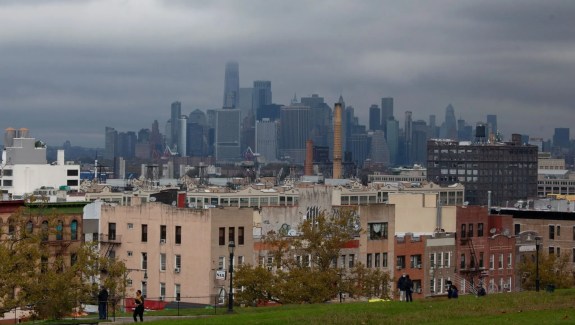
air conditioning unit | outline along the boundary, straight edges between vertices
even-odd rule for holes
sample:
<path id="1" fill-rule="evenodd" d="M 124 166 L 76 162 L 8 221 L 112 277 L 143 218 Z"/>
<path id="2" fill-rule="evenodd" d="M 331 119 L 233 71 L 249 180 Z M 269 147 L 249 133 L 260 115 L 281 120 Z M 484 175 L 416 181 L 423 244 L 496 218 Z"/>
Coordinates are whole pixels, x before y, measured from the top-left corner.
<path id="1" fill-rule="evenodd" d="M 160 244 L 165 244 L 166 243 L 166 239 L 160 239 Z"/>
<path id="2" fill-rule="evenodd" d="M 421 264 L 418 264 L 417 267 L 419 269 L 421 269 Z"/>
<path id="3" fill-rule="evenodd" d="M 180 273 L 181 270 L 180 267 L 176 267 L 174 270 L 175 273 Z"/>
<path id="4" fill-rule="evenodd" d="M 420 294 L 422 292 L 421 288 L 417 288 L 416 291 L 416 293 Z"/>
<path id="5" fill-rule="evenodd" d="M 160 296 L 159 299 L 160 301 L 164 301 L 165 297 L 164 296 Z"/>
<path id="6" fill-rule="evenodd" d="M 504 284 L 503 287 L 505 289 L 509 289 L 510 285 L 509 287 L 509 284 Z"/>

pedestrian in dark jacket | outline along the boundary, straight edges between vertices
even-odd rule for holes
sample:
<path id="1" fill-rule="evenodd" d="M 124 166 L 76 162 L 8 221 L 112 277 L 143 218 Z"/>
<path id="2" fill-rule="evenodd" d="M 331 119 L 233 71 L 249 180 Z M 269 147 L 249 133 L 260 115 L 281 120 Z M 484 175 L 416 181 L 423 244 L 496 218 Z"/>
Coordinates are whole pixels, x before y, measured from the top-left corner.
<path id="1" fill-rule="evenodd" d="M 98 305 L 99 319 L 107 319 L 107 303 L 109 294 L 108 293 L 104 286 L 101 286 L 101 289 L 98 295 Z"/>
<path id="2" fill-rule="evenodd" d="M 409 275 L 406 275 L 405 285 L 406 299 L 407 302 L 412 302 L 413 283 L 414 282 L 410 279 Z"/>
<path id="3" fill-rule="evenodd" d="M 140 320 L 142 322 L 143 322 L 144 304 L 144 298 L 142 294 L 141 290 L 137 290 L 135 301 L 136 306 L 134 310 L 133 317 L 134 321 L 137 322 L 137 321 L 138 315 Z"/>
<path id="4" fill-rule="evenodd" d="M 400 293 L 400 301 L 405 301 L 406 294 L 405 290 L 406 274 L 403 274 L 399 279 L 397 283 L 397 287 Z"/>

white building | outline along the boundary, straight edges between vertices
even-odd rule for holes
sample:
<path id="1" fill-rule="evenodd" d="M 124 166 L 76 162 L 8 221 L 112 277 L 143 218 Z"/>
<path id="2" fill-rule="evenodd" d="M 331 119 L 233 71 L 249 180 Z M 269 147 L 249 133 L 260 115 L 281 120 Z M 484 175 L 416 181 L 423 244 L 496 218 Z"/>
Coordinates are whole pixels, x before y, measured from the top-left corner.
<path id="1" fill-rule="evenodd" d="M 38 189 L 52 187 L 56 189 L 63 187 L 67 190 L 78 191 L 80 183 L 80 166 L 75 164 L 70 164 L 64 161 L 64 150 L 58 150 L 57 161 L 48 164 L 46 157 L 46 148 L 44 144 L 37 141 L 33 138 L 15 138 L 12 147 L 6 147 L 2 154 L 2 162 L 0 165 L 0 191 L 3 195 L 3 198 L 22 198 Z"/>

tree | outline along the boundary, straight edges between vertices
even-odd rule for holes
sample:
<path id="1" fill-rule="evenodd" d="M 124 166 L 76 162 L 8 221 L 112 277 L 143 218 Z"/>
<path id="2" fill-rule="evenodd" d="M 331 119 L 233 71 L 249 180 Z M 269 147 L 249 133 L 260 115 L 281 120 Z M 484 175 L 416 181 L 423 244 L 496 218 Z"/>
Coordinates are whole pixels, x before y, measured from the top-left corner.
<path id="1" fill-rule="evenodd" d="M 539 272 L 540 284 L 543 286 L 550 284 L 554 284 L 556 288 L 567 288 L 572 287 L 574 283 L 573 274 L 573 270 L 571 266 L 571 256 L 570 252 L 559 256 L 552 254 L 539 253 Z M 537 271 L 536 270 L 537 268 L 535 254 L 532 257 L 528 256 L 520 263 L 519 267 L 520 275 L 522 275 L 522 282 L 521 286 L 523 289 L 534 290 Z"/>
<path id="2" fill-rule="evenodd" d="M 42 319 L 58 319 L 70 313 L 82 303 L 91 301 L 95 292 L 94 283 L 99 277 L 103 268 L 107 271 L 102 280 L 110 288 L 115 289 L 123 285 L 122 278 L 125 268 L 122 262 L 100 256 L 95 243 L 85 243 L 75 248 L 68 248 L 70 242 L 65 240 L 48 240 L 58 228 L 58 216 L 54 213 L 38 216 L 30 213 L 25 215 L 20 211 L 10 217 L 9 226 L 2 229 L 0 249 L 0 311 L 5 311 L 24 306 L 32 306 L 36 317 Z M 43 226 L 34 228 L 33 218 L 41 218 Z"/>
<path id="3" fill-rule="evenodd" d="M 376 272 L 362 268 L 353 269 L 348 272 L 344 269 L 338 269 L 336 263 L 344 246 L 359 234 L 358 219 L 354 209 L 335 209 L 329 214 L 323 212 L 309 213 L 306 219 L 297 228 L 297 236 L 289 236 L 281 232 L 270 232 L 263 237 L 262 244 L 267 249 L 266 264 L 255 267 L 248 265 L 241 267 L 236 274 L 236 286 L 243 288 L 244 292 L 238 291 L 239 302 L 250 304 L 258 300 L 270 300 L 282 303 L 313 303 L 324 302 L 334 298 L 341 292 L 364 296 L 383 296 L 387 294 L 389 275 L 380 271 Z"/>

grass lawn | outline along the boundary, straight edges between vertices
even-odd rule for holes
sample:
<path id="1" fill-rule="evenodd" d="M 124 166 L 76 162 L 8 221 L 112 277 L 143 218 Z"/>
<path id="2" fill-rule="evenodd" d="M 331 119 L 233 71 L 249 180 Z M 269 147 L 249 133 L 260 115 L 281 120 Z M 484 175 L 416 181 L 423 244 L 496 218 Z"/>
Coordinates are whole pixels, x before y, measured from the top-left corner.
<path id="1" fill-rule="evenodd" d="M 317 304 L 313 305 L 291 305 L 275 307 L 245 308 L 236 307 L 233 315 L 221 314 L 195 319 L 183 319 L 155 321 L 145 321 L 151 325 L 166 324 L 170 325 L 181 324 L 334 324 L 473 324 L 575 324 L 575 288 L 565 290 L 557 290 L 553 293 L 541 292 L 532 292 L 493 294 L 481 297 L 465 295 L 455 299 L 438 298 L 418 300 L 412 303 L 400 302 L 381 302 L 369 303 L 365 302 Z M 150 316 L 156 313 L 145 313 Z"/>

